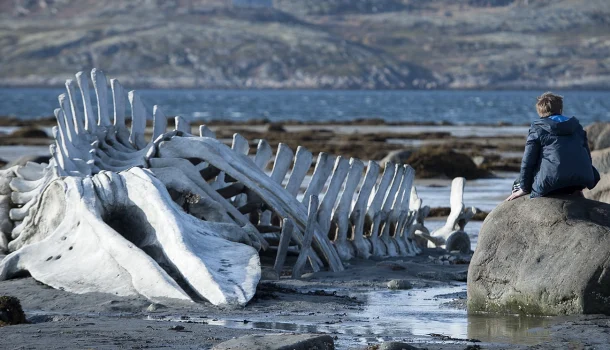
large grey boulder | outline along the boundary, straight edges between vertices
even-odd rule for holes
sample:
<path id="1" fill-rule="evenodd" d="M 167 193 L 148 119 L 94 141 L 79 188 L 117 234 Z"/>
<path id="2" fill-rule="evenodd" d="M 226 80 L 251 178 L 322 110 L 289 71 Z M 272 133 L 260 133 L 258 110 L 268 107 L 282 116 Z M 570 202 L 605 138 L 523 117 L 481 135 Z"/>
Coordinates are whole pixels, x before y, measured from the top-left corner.
<path id="1" fill-rule="evenodd" d="M 610 204 L 574 197 L 541 198 L 531 199 L 524 197 L 517 200 L 503 203 L 488 215 L 481 229 L 477 247 L 471 261 L 468 276 L 468 311 L 508 312 L 512 313 L 553 315 L 562 314 L 586 314 L 597 313 L 610 314 Z"/>
<path id="2" fill-rule="evenodd" d="M 250 335 L 230 340 L 217 345 L 212 348 L 214 350 L 334 350 L 334 341 L 332 337 L 328 335 L 310 334 L 268 334 L 266 335 Z"/>

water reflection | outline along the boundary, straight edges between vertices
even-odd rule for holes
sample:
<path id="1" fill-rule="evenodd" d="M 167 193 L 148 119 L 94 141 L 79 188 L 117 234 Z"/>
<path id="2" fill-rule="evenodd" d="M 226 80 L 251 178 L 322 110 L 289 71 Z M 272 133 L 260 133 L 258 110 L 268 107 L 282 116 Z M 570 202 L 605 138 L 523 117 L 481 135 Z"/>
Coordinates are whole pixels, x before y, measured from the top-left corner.
<path id="1" fill-rule="evenodd" d="M 452 341 L 464 341 L 470 339 L 503 344 L 535 345 L 548 339 L 549 331 L 543 328 L 551 324 L 554 318 L 526 316 L 485 314 L 486 313 L 468 314 L 466 310 L 447 306 L 447 302 L 464 299 L 466 295 L 466 284 L 457 284 L 451 287 L 401 291 L 381 290 L 362 292 L 354 292 L 349 294 L 365 302 L 363 309 L 346 313 L 339 322 L 331 323 L 322 316 L 318 318 L 305 317 L 294 314 L 289 322 L 273 322 L 258 320 L 251 321 L 201 318 L 201 320 L 189 318 L 189 322 L 199 322 L 231 328 L 273 330 L 304 333 L 325 333 L 338 335 L 337 345 L 346 346 L 374 341 L 384 341 L 410 339 L 430 342 L 446 340 L 432 335 L 442 335 L 453 339 Z M 164 320 L 182 321 L 180 317 L 169 317 Z"/>
<path id="2" fill-rule="evenodd" d="M 505 343 L 530 345 L 538 343 L 546 339 L 550 333 L 545 327 L 550 325 L 552 321 L 552 317 L 521 316 L 515 315 L 468 314 L 468 337 L 490 342 L 492 341 Z"/>

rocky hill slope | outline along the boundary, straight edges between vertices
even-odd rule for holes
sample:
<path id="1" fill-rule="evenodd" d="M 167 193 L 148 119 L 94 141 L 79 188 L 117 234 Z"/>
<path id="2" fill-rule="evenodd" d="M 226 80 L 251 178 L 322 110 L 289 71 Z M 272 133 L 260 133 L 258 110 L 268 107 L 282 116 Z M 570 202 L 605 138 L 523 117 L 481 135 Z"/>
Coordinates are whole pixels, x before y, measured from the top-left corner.
<path id="1" fill-rule="evenodd" d="M 59 0 L 15 0 L 0 2 L 0 86 L 59 85 L 75 71 L 99 67 L 130 86 L 151 87 L 402 89 L 421 88 L 610 88 L 610 2 L 603 0 L 431 0 L 276 0 L 273 8 L 236 8 L 226 0 L 135 0 L 131 1 Z"/>

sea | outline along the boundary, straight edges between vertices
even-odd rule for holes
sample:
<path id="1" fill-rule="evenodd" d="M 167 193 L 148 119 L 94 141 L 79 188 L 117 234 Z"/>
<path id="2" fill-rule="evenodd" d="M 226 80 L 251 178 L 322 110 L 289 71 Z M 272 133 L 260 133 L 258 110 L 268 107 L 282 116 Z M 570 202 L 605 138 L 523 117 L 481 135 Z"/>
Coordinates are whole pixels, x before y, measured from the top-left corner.
<path id="1" fill-rule="evenodd" d="M 159 105 L 166 115 L 179 115 L 193 121 L 229 120 L 242 121 L 253 119 L 265 119 L 275 122 L 294 120 L 305 122 L 349 122 L 356 119 L 379 119 L 394 123 L 441 123 L 459 125 L 495 125 L 500 124 L 523 125 L 528 124 L 537 117 L 535 110 L 536 97 L 545 91 L 419 91 L 351 91 L 299 90 L 213 90 L 165 89 L 147 90 L 137 90 L 151 115 L 153 105 Z M 0 88 L 0 115 L 26 119 L 51 116 L 58 105 L 57 97 L 65 90 L 49 88 Z M 595 121 L 610 120 L 610 91 L 559 91 L 560 95 L 564 96 L 564 115 L 575 116 L 585 125 Z"/>

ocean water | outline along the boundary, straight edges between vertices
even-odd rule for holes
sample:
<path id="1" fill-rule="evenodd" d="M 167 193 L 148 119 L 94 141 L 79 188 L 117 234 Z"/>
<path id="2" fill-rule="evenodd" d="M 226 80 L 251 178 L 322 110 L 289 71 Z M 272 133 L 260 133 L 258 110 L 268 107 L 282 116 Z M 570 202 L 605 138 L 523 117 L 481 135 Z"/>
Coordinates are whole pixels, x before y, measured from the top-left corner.
<path id="1" fill-rule="evenodd" d="M 364 118 L 379 118 L 389 122 L 449 122 L 455 124 L 491 124 L 504 123 L 520 125 L 529 124 L 536 116 L 534 105 L 537 97 L 543 91 L 331 91 L 309 90 L 159 90 L 138 90 L 150 114 L 154 104 L 161 106 L 166 115 L 180 115 L 189 119 L 202 121 L 224 119 L 235 121 L 262 118 L 274 121 L 294 120 L 305 121 L 329 121 L 344 122 Z M 22 118 L 33 118 L 52 115 L 53 111 L 58 105 L 57 96 L 65 91 L 61 89 L 25 88 L 11 89 L 1 88 L 0 93 L 0 115 Z M 585 124 L 600 120 L 610 120 L 610 91 L 562 91 L 565 107 L 564 114 L 577 117 Z"/>

